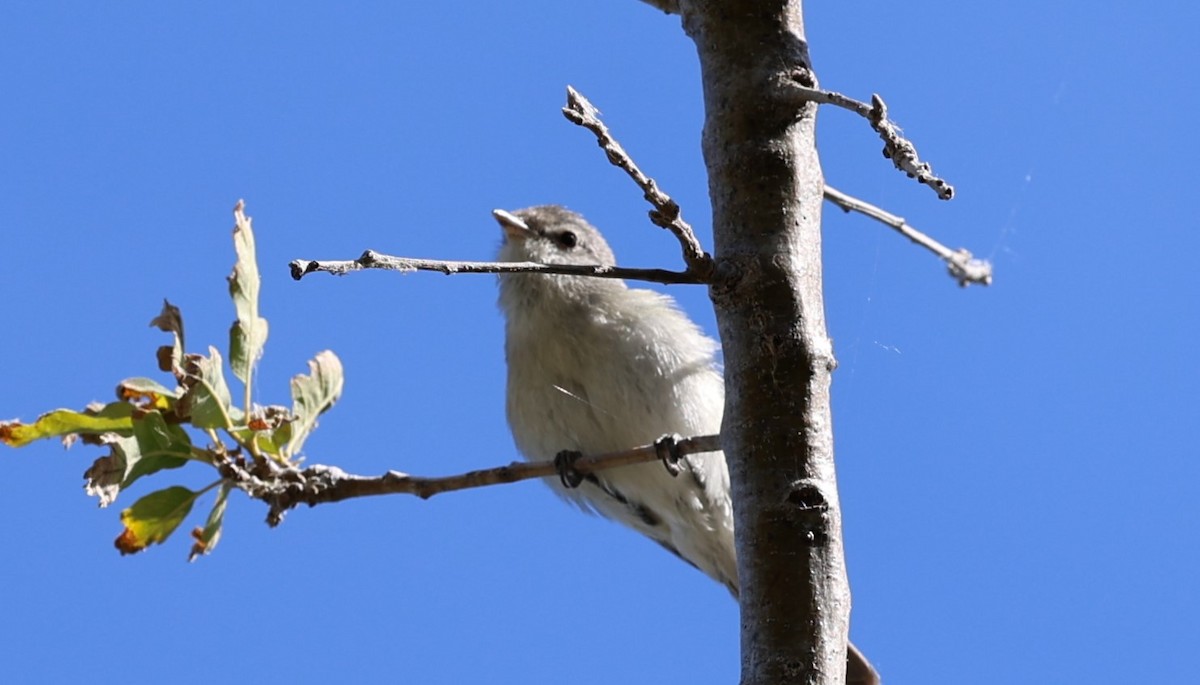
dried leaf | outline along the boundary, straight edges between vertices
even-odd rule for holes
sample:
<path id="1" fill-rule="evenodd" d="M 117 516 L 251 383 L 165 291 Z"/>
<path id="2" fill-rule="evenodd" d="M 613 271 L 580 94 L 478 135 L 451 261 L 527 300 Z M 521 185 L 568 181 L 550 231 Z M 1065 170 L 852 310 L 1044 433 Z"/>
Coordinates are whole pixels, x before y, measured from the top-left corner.
<path id="1" fill-rule="evenodd" d="M 84 472 L 85 484 L 85 492 L 90 496 L 96 496 L 99 500 L 99 507 L 106 507 L 115 501 L 119 493 L 125 472 L 125 464 L 123 458 L 114 453 L 99 458 Z"/>
<path id="2" fill-rule="evenodd" d="M 159 315 L 152 319 L 150 325 L 173 334 L 174 340 L 173 345 L 160 347 L 158 351 L 157 358 L 160 370 L 173 373 L 178 379 L 181 370 L 185 347 L 184 331 L 181 313 L 179 309 L 164 299 L 163 307 Z"/>

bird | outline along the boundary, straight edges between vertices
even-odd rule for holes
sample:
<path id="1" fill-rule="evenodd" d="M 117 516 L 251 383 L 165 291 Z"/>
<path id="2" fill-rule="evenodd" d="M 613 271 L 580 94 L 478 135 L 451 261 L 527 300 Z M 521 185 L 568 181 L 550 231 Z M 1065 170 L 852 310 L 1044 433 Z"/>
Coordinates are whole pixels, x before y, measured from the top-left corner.
<path id="1" fill-rule="evenodd" d="M 739 592 L 729 472 L 722 452 L 689 454 L 677 459 L 677 475 L 655 461 L 569 476 L 565 455 L 615 452 L 655 442 L 667 435 L 697 436 L 719 434 L 724 410 L 724 381 L 718 360 L 719 345 L 688 317 L 669 295 L 630 286 L 620 278 L 538 273 L 500 273 L 498 302 L 505 319 L 505 355 L 507 366 L 506 413 L 516 447 L 527 460 L 558 460 L 564 477 L 546 480 L 557 495 L 585 511 L 598 514 L 639 532 L 727 588 L 736 599 Z M 512 211 L 500 209 L 492 211 L 502 230 L 499 262 L 616 266 L 615 255 L 600 232 L 579 214 L 559 205 L 540 205 Z M 870 685 L 879 682 L 877 674 L 857 648 L 849 646 L 847 685 Z"/>

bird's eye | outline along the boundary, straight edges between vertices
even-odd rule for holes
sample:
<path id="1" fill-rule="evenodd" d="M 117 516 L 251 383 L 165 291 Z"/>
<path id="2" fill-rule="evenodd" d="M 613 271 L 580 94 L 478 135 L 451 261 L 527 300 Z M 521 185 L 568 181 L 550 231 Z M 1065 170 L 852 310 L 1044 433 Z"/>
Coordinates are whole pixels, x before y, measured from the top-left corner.
<path id="1" fill-rule="evenodd" d="M 578 241 L 576 234 L 570 231 L 565 231 L 557 235 L 557 242 L 563 247 L 568 249 L 573 248 L 577 245 Z"/>

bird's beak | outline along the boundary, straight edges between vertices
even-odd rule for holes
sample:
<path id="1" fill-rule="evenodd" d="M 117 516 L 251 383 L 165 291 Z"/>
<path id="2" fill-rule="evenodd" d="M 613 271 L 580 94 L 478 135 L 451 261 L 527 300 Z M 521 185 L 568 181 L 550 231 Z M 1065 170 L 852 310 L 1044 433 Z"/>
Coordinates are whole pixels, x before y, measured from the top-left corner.
<path id="1" fill-rule="evenodd" d="M 533 231 L 529 227 L 523 220 L 511 213 L 502 209 L 495 209 L 492 213 L 494 217 L 499 223 L 507 239 L 511 239 L 523 241 L 533 235 Z"/>

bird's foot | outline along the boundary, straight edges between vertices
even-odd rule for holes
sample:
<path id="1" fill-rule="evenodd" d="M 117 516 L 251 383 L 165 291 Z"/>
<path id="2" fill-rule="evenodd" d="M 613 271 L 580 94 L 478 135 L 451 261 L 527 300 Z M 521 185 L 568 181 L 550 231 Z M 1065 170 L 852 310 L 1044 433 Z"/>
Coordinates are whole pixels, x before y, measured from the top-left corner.
<path id="1" fill-rule="evenodd" d="M 563 486 L 568 489 L 573 489 L 578 488 L 584 479 L 584 475 L 574 468 L 575 462 L 583 456 L 582 452 L 574 450 L 562 450 L 554 457 L 554 464 Z"/>
<path id="2" fill-rule="evenodd" d="M 666 434 L 655 441 L 654 445 L 656 453 L 666 469 L 673 476 L 677 476 L 680 472 L 681 468 L 679 464 L 683 457 L 680 452 L 678 443 L 681 438 L 678 434 Z"/>

